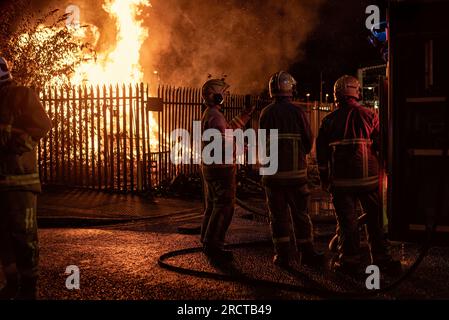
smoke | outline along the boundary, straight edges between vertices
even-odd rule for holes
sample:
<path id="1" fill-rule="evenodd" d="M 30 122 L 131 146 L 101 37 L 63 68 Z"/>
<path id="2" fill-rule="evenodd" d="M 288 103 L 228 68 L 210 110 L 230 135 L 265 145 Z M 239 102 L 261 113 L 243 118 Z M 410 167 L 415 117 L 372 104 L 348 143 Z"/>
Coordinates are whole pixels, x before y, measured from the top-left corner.
<path id="1" fill-rule="evenodd" d="M 152 6 L 142 10 L 141 17 L 144 26 L 148 28 L 149 35 L 142 48 L 140 62 L 147 82 L 153 85 L 159 80 L 161 84 L 198 87 L 207 80 L 209 74 L 216 78 L 226 75 L 232 92 L 255 93 L 265 89 L 270 75 L 282 69 L 287 69 L 292 63 L 300 61 L 303 56 L 302 45 L 319 20 L 319 10 L 323 0 L 150 0 Z M 93 24 L 98 27 L 101 35 L 96 48 L 98 52 L 107 51 L 109 47 L 115 43 L 116 32 L 115 23 L 102 8 L 104 0 L 81 0 L 67 1 L 45 0 L 32 0 L 33 9 L 43 11 L 58 8 L 63 12 L 69 4 L 76 4 L 81 9 L 81 23 Z M 152 73 L 158 71 L 157 77 Z"/>
<path id="2" fill-rule="evenodd" d="M 141 53 L 141 61 L 147 80 L 151 82 L 152 71 L 157 69 L 162 83 L 183 86 L 199 86 L 207 79 L 208 73 L 218 78 L 225 74 L 233 92 L 249 93 L 258 92 L 266 87 L 270 75 L 282 69 L 288 69 L 289 65 L 301 59 L 303 55 L 301 46 L 318 21 L 319 8 L 322 1 L 314 0 L 270 0 L 266 1 L 256 0 L 154 0 L 145 20 L 150 33 Z"/>

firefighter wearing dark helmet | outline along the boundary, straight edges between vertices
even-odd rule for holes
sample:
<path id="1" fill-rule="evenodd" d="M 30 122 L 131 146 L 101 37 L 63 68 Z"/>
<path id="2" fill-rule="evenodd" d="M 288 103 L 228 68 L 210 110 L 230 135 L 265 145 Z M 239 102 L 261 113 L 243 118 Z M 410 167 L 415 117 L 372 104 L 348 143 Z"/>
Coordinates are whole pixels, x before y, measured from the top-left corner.
<path id="1" fill-rule="evenodd" d="M 0 207 L 0 259 L 7 282 L 5 287 L 0 291 L 0 299 L 35 299 L 38 273 L 38 246 L 36 216 L 36 195 L 40 190 L 40 181 L 37 169 L 36 147 L 38 140 L 45 136 L 51 127 L 51 123 L 44 110 L 35 92 L 27 87 L 18 86 L 13 80 L 7 62 L 0 56 Z"/>
<path id="2" fill-rule="evenodd" d="M 338 257 L 332 266 L 333 270 L 351 273 L 361 272 L 359 229 L 356 210 L 357 200 L 361 203 L 363 209 L 367 216 L 366 220 L 371 258 L 371 263 L 377 265 L 383 271 L 389 273 L 399 273 L 401 269 L 401 263 L 392 259 L 388 252 L 381 226 L 381 208 L 379 188 L 379 165 L 377 153 L 379 148 L 379 121 L 376 113 L 358 103 L 361 98 L 361 90 L 359 81 L 354 77 L 346 75 L 338 79 L 334 86 L 334 98 L 338 108 L 323 119 L 316 142 L 317 156 L 322 186 L 324 190 L 331 190 L 333 197 L 333 201 L 336 212 L 338 239 Z"/>
<path id="3" fill-rule="evenodd" d="M 233 258 L 232 252 L 224 249 L 224 244 L 226 233 L 233 217 L 234 209 L 236 186 L 236 166 L 233 158 L 230 164 L 224 157 L 220 163 L 202 164 L 202 173 L 204 185 L 205 208 L 201 231 L 201 239 L 204 254 L 214 263 L 230 262 Z M 202 118 L 202 131 L 213 129 L 217 130 L 221 133 L 224 144 L 227 138 L 225 134 L 225 129 L 236 129 L 243 128 L 251 117 L 254 107 L 250 106 L 246 106 L 242 113 L 234 118 L 229 122 L 227 122 L 221 110 L 224 100 L 224 94 L 230 86 L 222 79 L 210 79 L 202 86 L 202 97 L 206 108 L 203 113 Z M 225 149 L 223 145 L 222 151 L 223 155 Z M 204 143 L 203 148 L 208 145 Z"/>
<path id="4" fill-rule="evenodd" d="M 313 266 L 318 266 L 324 263 L 324 256 L 314 250 L 312 223 L 308 213 L 309 191 L 307 185 L 307 167 L 306 156 L 312 149 L 313 138 L 309 122 L 304 111 L 298 106 L 291 102 L 296 85 L 295 79 L 285 71 L 280 71 L 271 77 L 269 83 L 270 96 L 275 101 L 262 110 L 259 122 L 261 129 L 278 129 L 278 171 L 273 175 L 266 175 L 261 178 L 265 188 L 269 211 L 270 223 L 275 254 L 273 261 L 277 266 L 285 266 L 289 265 L 290 229 L 294 231 L 295 246 L 300 255 L 301 263 Z"/>

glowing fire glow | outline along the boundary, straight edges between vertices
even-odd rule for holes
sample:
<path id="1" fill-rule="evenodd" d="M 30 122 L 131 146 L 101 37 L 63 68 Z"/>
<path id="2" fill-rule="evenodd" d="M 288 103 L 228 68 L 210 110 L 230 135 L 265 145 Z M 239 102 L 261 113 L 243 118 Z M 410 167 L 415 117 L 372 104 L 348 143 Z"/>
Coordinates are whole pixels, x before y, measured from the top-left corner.
<path id="1" fill-rule="evenodd" d="M 140 50 L 144 41 L 148 36 L 148 30 L 142 26 L 142 21 L 138 19 L 141 7 L 146 7 L 151 6 L 149 0 L 105 0 L 103 8 L 116 22 L 117 33 L 115 46 L 108 52 L 99 52 L 95 60 L 89 60 L 80 64 L 76 69 L 71 79 L 72 84 L 87 84 L 92 85 L 132 83 L 139 83 L 143 81 L 143 73 L 139 62 L 140 56 Z M 150 111 L 149 118 L 151 149 L 156 151 L 157 147 L 158 124 Z M 89 36 L 94 38 L 94 45 L 98 40 L 100 34 L 95 26 L 90 26 L 86 32 L 84 27 L 74 31 L 76 36 L 85 38 Z"/>
<path id="2" fill-rule="evenodd" d="M 139 7 L 144 6 L 152 6 L 148 0 L 106 0 L 103 6 L 104 10 L 110 14 L 116 21 L 117 34 L 115 47 L 109 52 L 98 54 L 96 61 L 91 61 L 83 63 L 75 70 L 75 74 L 71 79 L 72 83 L 77 84 L 85 83 L 94 84 L 115 83 L 135 83 L 143 81 L 143 74 L 139 62 L 141 46 L 148 35 L 148 30 L 142 26 L 142 21 L 138 20 Z M 98 32 L 94 34 L 98 40 L 99 35 Z"/>

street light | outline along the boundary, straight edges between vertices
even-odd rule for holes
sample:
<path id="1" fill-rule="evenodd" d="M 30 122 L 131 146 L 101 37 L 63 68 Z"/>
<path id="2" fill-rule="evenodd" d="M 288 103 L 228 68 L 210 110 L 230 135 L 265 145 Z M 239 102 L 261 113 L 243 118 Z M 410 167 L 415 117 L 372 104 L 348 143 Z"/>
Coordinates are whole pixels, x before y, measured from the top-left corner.
<path id="1" fill-rule="evenodd" d="M 309 105 L 310 93 L 307 93 L 306 96 L 307 107 L 309 107 Z"/>

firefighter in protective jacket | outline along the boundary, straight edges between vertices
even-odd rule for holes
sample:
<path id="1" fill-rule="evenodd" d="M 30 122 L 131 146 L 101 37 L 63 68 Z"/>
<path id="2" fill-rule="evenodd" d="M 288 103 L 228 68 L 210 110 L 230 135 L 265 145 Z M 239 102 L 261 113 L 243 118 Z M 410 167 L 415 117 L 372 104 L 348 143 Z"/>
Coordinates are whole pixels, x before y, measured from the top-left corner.
<path id="1" fill-rule="evenodd" d="M 345 75 L 337 80 L 334 86 L 334 98 L 337 104 L 337 109 L 324 118 L 316 141 L 317 157 L 323 190 L 331 190 L 337 219 L 338 247 L 339 256 L 332 267 L 336 270 L 352 273 L 360 272 L 359 233 L 358 219 L 356 208 L 359 200 L 365 213 L 372 264 L 377 265 L 386 272 L 399 273 L 401 268 L 400 262 L 393 260 L 388 252 L 381 225 L 381 212 L 378 152 L 379 146 L 379 121 L 376 113 L 358 103 L 361 98 L 361 90 L 359 82 L 355 77 Z"/>
<path id="2" fill-rule="evenodd" d="M 8 65 L 4 59 L 0 57 L 0 202 L 1 206 L 0 215 L 0 258 L 7 283 L 5 287 L 0 291 L 0 298 L 7 299 L 36 299 L 36 288 L 38 273 L 38 246 L 36 216 L 36 195 L 41 189 L 37 167 L 36 146 L 39 139 L 43 138 L 50 129 L 51 123 L 36 94 L 33 90 L 18 85 L 13 81 Z"/>
<path id="3" fill-rule="evenodd" d="M 270 217 L 270 222 L 275 253 L 273 261 L 276 265 L 285 266 L 289 263 L 290 232 L 293 228 L 296 248 L 300 252 L 301 263 L 314 266 L 321 265 L 324 261 L 324 255 L 315 252 L 313 244 L 313 229 L 311 220 L 308 213 L 309 191 L 307 185 L 307 163 L 306 156 L 312 149 L 313 139 L 309 122 L 304 111 L 298 106 L 292 103 L 292 99 L 296 84 L 295 80 L 288 72 L 280 71 L 272 76 L 269 83 L 270 96 L 274 99 L 273 103 L 264 108 L 259 120 L 260 129 L 278 129 L 278 171 L 273 175 L 266 175 L 261 178 L 265 188 Z"/>
<path id="4" fill-rule="evenodd" d="M 226 232 L 231 222 L 234 211 L 235 196 L 236 188 L 236 168 L 234 160 L 230 162 L 222 159 L 221 163 L 217 163 L 205 164 L 203 158 L 202 173 L 204 184 L 205 208 L 201 232 L 201 238 L 206 256 L 213 262 L 227 262 L 231 261 L 233 257 L 232 252 L 223 249 Z M 222 79 L 210 79 L 202 86 L 202 95 L 206 108 L 203 113 L 202 120 L 202 131 L 210 129 L 218 130 L 221 133 L 224 143 L 228 138 L 225 133 L 225 129 L 236 129 L 243 128 L 251 117 L 254 107 L 246 106 L 242 113 L 234 118 L 228 124 L 221 110 L 224 99 L 224 94 L 230 86 Z M 224 155 L 224 146 L 222 152 Z M 207 146 L 206 143 L 203 148 Z"/>

